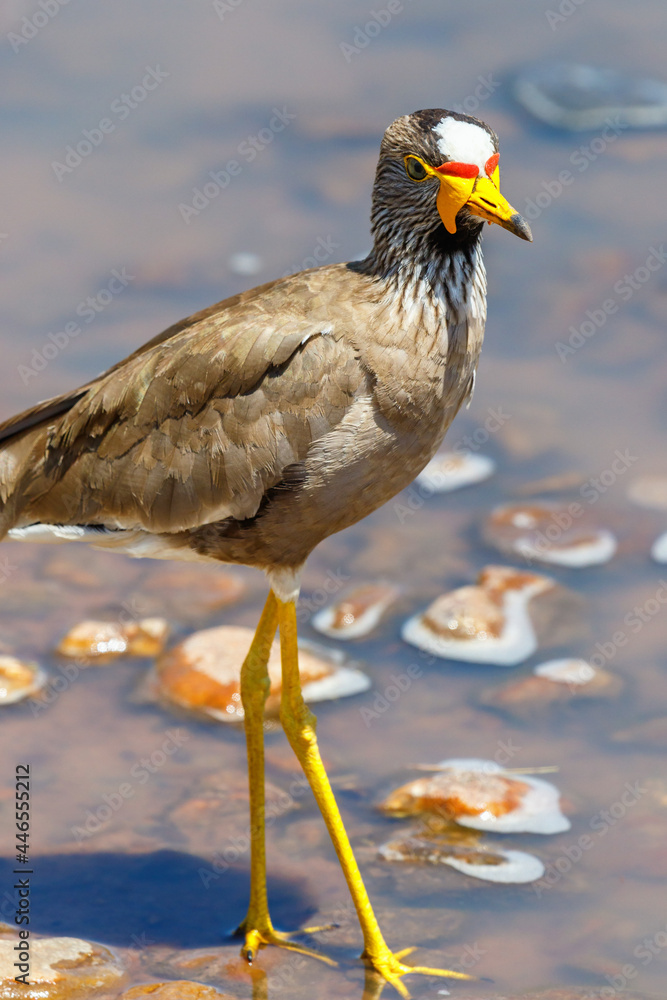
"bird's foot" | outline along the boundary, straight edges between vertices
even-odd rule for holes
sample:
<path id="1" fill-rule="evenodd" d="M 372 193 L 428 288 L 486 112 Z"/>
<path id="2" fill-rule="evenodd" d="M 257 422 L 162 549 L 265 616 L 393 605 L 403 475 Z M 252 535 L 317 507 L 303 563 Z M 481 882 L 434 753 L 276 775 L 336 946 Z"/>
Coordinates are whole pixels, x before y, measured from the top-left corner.
<path id="1" fill-rule="evenodd" d="M 293 942 L 292 938 L 298 935 L 309 934 L 331 929 L 336 925 L 304 928 L 293 932 L 286 932 L 276 931 L 270 922 L 259 922 L 254 926 L 246 919 L 238 928 L 237 933 L 244 935 L 244 943 L 241 949 L 241 955 L 247 960 L 248 964 L 252 964 L 259 951 L 264 947 L 272 945 L 296 952 L 303 955 L 317 959 L 332 966 L 338 965 L 335 961 L 315 950 Z"/>
<path id="2" fill-rule="evenodd" d="M 394 987 L 401 997 L 409 999 L 410 994 L 401 977 L 411 974 L 419 974 L 452 978 L 463 980 L 470 980 L 474 978 L 468 974 L 450 970 L 408 965 L 401 961 L 405 957 L 417 949 L 413 946 L 394 953 L 387 947 L 379 950 L 372 955 L 366 952 L 361 956 L 376 975 Z"/>

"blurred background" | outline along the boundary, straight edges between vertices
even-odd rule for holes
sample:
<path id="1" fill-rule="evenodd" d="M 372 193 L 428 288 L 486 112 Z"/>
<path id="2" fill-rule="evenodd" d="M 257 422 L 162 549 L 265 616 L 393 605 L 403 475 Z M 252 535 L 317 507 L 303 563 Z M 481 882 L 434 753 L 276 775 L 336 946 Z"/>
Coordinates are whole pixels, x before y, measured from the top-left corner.
<path id="1" fill-rule="evenodd" d="M 451 446 L 487 427 L 482 450 L 497 462 L 497 476 L 474 490 L 421 500 L 413 516 L 401 517 L 392 505 L 320 547 L 308 567 L 303 591 L 315 593 L 330 572 L 400 582 L 406 595 L 400 614 L 354 651 L 379 689 L 416 654 L 399 640 L 400 619 L 444 590 L 472 581 L 483 564 L 500 560 L 480 536 L 480 524 L 493 505 L 537 492 L 529 486 L 552 476 L 557 500 L 580 499 L 582 486 L 601 476 L 593 518 L 618 536 L 619 552 L 608 566 L 552 574 L 581 601 L 580 624 L 559 640 L 560 655 L 587 656 L 655 593 L 664 570 L 648 558 L 652 541 L 664 529 L 667 487 L 651 505 L 634 505 L 627 494 L 641 477 L 664 475 L 667 284 L 664 207 L 667 10 L 661 0 L 472 0 L 464 5 L 432 0 L 314 3 L 303 0 L 112 0 L 5 0 L 0 13 L 0 126 L 3 150 L 0 195 L 0 419 L 85 381 L 176 320 L 235 292 L 306 267 L 358 258 L 368 252 L 371 185 L 382 131 L 393 118 L 420 108 L 453 108 L 481 117 L 499 133 L 502 192 L 533 225 L 533 245 L 490 227 L 483 242 L 490 287 L 487 332 L 474 400 L 448 433 Z M 365 728 L 353 701 L 323 708 L 320 734 L 382 915 L 400 945 L 426 939 L 434 960 L 459 961 L 476 944 L 475 974 L 492 977 L 506 996 L 528 988 L 580 986 L 596 997 L 631 965 L 625 985 L 665 997 L 665 880 L 667 876 L 665 732 L 652 742 L 613 743 L 611 734 L 667 713 L 663 606 L 607 665 L 623 679 L 624 695 L 590 712 L 523 724 L 478 708 L 479 689 L 508 679 L 502 669 L 435 663 L 386 717 Z M 206 893 L 186 856 L 215 850 L 214 827 L 207 842 L 168 826 L 168 811 L 199 774 L 225 770 L 226 790 L 245 787 L 243 733 L 188 720 L 189 746 L 95 837 L 73 844 L 72 828 L 174 721 L 166 711 L 136 702 L 137 664 L 88 672 L 43 714 L 19 704 L 7 711 L 0 759 L 35 762 L 35 843 L 47 862 L 34 931 L 90 937 L 140 956 L 144 978 L 167 966 L 166 949 L 209 947 L 242 916 L 247 858 L 238 861 L 238 874 Z M 558 765 L 556 780 L 575 826 L 569 834 L 527 840 L 546 865 L 555 861 L 633 781 L 650 790 L 550 892 L 475 884 L 456 873 L 415 868 L 409 876 L 373 858 L 390 827 L 372 806 L 389 781 L 417 762 L 489 755 L 509 735 L 521 746 L 515 766 Z M 55 670 L 51 649 L 65 629 L 88 613 L 113 608 L 149 578 L 122 557 L 7 546 L 0 631 L 5 650 L 34 657 Z M 275 824 L 271 859 L 276 907 L 284 926 L 343 905 L 346 893 L 313 807 L 307 802 Z M 267 985 L 276 995 L 361 997 L 353 924 L 341 972 L 306 963 Z M 238 608 L 198 617 L 172 607 L 171 626 L 184 634 L 196 624 L 252 623 L 264 597 L 260 576 L 242 573 L 248 589 Z M 253 984 L 243 970 L 212 973 L 206 979 L 244 998 Z M 176 851 L 164 865 L 129 870 L 123 859 Z M 170 876 L 192 919 L 176 909 L 170 930 Z M 274 735 L 277 784 L 292 767 Z M 630 456 L 621 472 L 604 478 L 619 453 Z M 275 972 L 285 957 L 264 953 L 261 964 Z M 662 933 L 646 961 L 636 950 Z M 128 919 L 132 884 L 142 899 Z M 439 988 L 414 982 L 416 997 Z M 619 75 L 564 69 L 565 63 Z M 236 945 L 223 945 L 232 969 Z M 157 581 L 164 568 L 140 569 Z M 70 900 L 65 885 L 85 886 Z"/>

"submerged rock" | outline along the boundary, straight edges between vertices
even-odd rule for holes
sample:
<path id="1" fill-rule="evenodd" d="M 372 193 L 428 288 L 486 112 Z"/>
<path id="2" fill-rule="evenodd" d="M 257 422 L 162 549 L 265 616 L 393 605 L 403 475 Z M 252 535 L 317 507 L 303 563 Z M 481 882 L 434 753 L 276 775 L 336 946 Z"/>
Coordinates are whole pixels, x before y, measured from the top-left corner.
<path id="1" fill-rule="evenodd" d="M 398 598 L 400 591 L 398 587 L 383 583 L 370 583 L 360 585 L 350 590 L 336 602 L 317 612 L 311 623 L 315 629 L 332 638 L 349 639 L 364 637 L 375 629 L 387 608 Z"/>
<path id="2" fill-rule="evenodd" d="M 162 655 L 156 665 L 157 692 L 179 706 L 200 712 L 226 722 L 243 720 L 240 690 L 240 672 L 254 634 L 252 630 L 244 627 L 223 626 L 197 632 Z M 337 651 L 303 644 L 299 648 L 300 675 L 305 700 L 311 702 L 333 699 L 359 693 L 368 689 L 370 681 L 359 669 L 344 665 L 344 656 Z M 279 708 L 281 687 L 280 643 L 274 641 L 268 665 L 270 689 L 266 705 L 267 714 L 276 714 Z"/>
<path id="3" fill-rule="evenodd" d="M 189 981 L 180 980 L 168 982 L 144 984 L 133 987 L 122 994 L 119 1000 L 143 1000 L 148 997 L 152 1000 L 232 1000 L 229 994 L 223 994 L 211 986 Z"/>
<path id="4" fill-rule="evenodd" d="M 571 824 L 560 810 L 558 790 L 548 782 L 526 775 L 516 776 L 506 772 L 495 762 L 473 759 L 451 759 L 436 765 L 438 772 L 432 776 L 418 779 L 400 787 L 390 794 L 379 807 L 385 812 L 399 816 L 433 813 L 467 827 L 500 833 L 519 832 L 551 834 L 568 830 Z"/>
<path id="5" fill-rule="evenodd" d="M 607 530 L 588 526 L 580 521 L 585 511 L 581 504 L 557 504 L 540 501 L 530 501 L 522 503 L 504 505 L 494 509 L 485 522 L 483 532 L 485 540 L 503 553 L 521 556 L 526 559 L 573 568 L 578 568 L 601 564 L 609 561 L 616 552 L 617 543 L 613 534 Z"/>
<path id="6" fill-rule="evenodd" d="M 543 678 L 558 683 L 576 687 L 587 686 L 594 682 L 597 675 L 596 669 L 589 663 L 581 659 L 571 658 L 566 658 L 542 662 L 536 666 L 533 672 L 536 677 Z"/>
<path id="7" fill-rule="evenodd" d="M 542 62 L 525 70 L 515 79 L 513 88 L 515 97 L 523 107 L 541 121 L 555 127 L 576 131 L 601 129 L 618 120 L 621 127 L 653 127 L 667 124 L 667 84 L 655 79 L 632 77 L 614 70 L 598 68 L 587 65 L 552 62 Z"/>
<path id="8" fill-rule="evenodd" d="M 420 835 L 400 840 L 391 841 L 381 846 L 378 851 L 379 857 L 385 861 L 411 863 L 445 864 L 465 874 L 478 879 L 499 883 L 514 884 L 528 883 L 541 878 L 545 871 L 543 863 L 536 857 L 521 851 L 492 848 L 481 845 L 469 847 L 427 839 Z"/>
<path id="9" fill-rule="evenodd" d="M 30 937 L 29 987 L 15 981 L 17 954 L 15 947 L 17 938 L 0 940 L 0 997 L 4 1000 L 69 1000 L 75 998 L 94 998 L 114 987 L 118 987 L 124 973 L 120 963 L 110 950 L 101 945 L 75 938 L 63 937 L 38 939 Z"/>
<path id="10" fill-rule="evenodd" d="M 169 626 L 163 618 L 147 618 L 125 624 L 90 620 L 84 621 L 73 627 L 61 640 L 57 647 L 57 651 L 60 655 L 72 658 L 108 659 L 124 655 L 143 657 L 155 657 L 162 651 L 169 632 Z"/>
<path id="11" fill-rule="evenodd" d="M 439 657 L 481 663 L 510 666 L 522 662 L 537 649 L 537 638 L 528 610 L 529 601 L 554 587 L 554 581 L 549 577 L 518 570 L 512 567 L 488 566 L 480 574 L 476 585 L 462 587 L 438 597 L 426 610 L 407 621 L 401 630 L 404 640 Z"/>
<path id="12" fill-rule="evenodd" d="M 448 452 L 441 452 L 434 457 L 416 478 L 420 486 L 433 493 L 442 493 L 449 492 L 484 481 L 494 473 L 496 467 L 493 460 L 485 456 L 469 452 L 462 453 Z"/>
<path id="13" fill-rule="evenodd" d="M 7 655 L 0 655 L 0 705 L 7 705 L 15 703 L 38 693 L 45 684 L 47 680 L 46 672 L 37 664 L 24 662 L 13 656 Z"/>
<path id="14" fill-rule="evenodd" d="M 586 661 L 575 659 L 563 659 L 544 662 L 535 667 L 532 675 L 525 677 L 482 691 L 477 702 L 485 707 L 499 710 L 519 719 L 528 720 L 539 710 L 558 704 L 565 704 L 580 700 L 607 699 L 617 696 L 623 688 L 622 678 L 608 672 L 594 667 Z"/>
<path id="15" fill-rule="evenodd" d="M 662 510 L 667 510 L 667 475 L 653 474 L 646 474 L 633 480 L 627 491 L 628 498 L 638 505 L 649 509 Z"/>
<path id="16" fill-rule="evenodd" d="M 615 742 L 636 744 L 658 749 L 663 749 L 667 747 L 667 715 L 647 720 L 613 734 L 612 738 Z"/>
<path id="17" fill-rule="evenodd" d="M 170 621 L 189 622 L 195 623 L 201 621 L 214 612 L 238 601 L 247 591 L 246 583 L 239 575 L 216 566 L 165 563 L 160 569 L 148 572 L 134 592 L 133 599 L 142 615 L 160 615 Z"/>

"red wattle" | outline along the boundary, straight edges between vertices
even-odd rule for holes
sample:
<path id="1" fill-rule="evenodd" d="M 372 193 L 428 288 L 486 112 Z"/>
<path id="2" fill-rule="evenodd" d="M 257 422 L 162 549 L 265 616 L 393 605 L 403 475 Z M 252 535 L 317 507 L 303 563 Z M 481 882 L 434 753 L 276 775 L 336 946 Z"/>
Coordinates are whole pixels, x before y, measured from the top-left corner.
<path id="1" fill-rule="evenodd" d="M 473 178 L 479 175 L 479 169 L 476 165 L 459 162 L 447 162 L 435 168 L 436 172 L 443 174 L 467 178 Z"/>
<path id="2" fill-rule="evenodd" d="M 488 159 L 485 165 L 485 173 L 491 178 L 495 170 L 498 165 L 499 159 L 499 153 L 495 153 Z"/>

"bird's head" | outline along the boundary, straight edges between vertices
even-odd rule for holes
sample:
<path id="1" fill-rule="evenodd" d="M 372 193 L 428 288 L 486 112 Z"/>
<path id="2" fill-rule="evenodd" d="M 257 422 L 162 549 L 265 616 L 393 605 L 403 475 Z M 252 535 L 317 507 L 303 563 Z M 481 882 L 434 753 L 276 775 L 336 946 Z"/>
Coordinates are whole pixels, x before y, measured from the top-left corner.
<path id="1" fill-rule="evenodd" d="M 497 224 L 525 240 L 533 240 L 529 226 L 499 191 L 498 138 L 490 127 L 476 118 L 441 109 L 419 111 L 396 119 L 386 131 L 382 143 L 374 190 L 373 222 L 390 236 L 431 233 L 442 224 L 456 243 L 478 237 L 483 220 Z"/>

